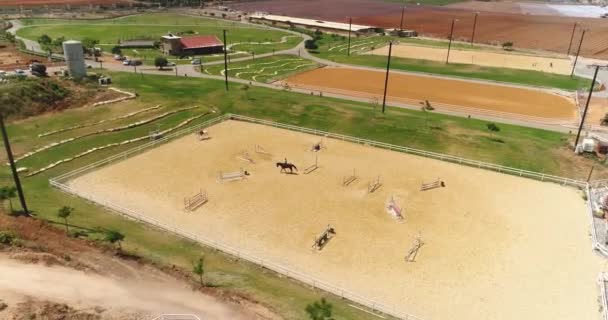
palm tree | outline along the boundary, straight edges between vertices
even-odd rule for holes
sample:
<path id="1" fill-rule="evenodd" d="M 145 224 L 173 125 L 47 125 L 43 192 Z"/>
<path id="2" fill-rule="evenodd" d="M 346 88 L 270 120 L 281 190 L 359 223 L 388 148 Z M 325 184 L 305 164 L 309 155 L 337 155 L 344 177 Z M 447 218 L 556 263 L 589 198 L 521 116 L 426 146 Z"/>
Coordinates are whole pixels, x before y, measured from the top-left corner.
<path id="1" fill-rule="evenodd" d="M 68 218 L 73 210 L 75 209 L 67 206 L 62 206 L 57 212 L 57 216 L 60 218 L 64 219 L 64 222 L 66 230 L 66 234 L 69 233 L 68 220 Z"/>
<path id="2" fill-rule="evenodd" d="M 205 286 L 204 285 L 203 278 L 205 270 L 204 269 L 204 257 L 202 257 L 194 263 L 192 272 L 197 276 L 198 274 L 201 287 Z"/>
<path id="3" fill-rule="evenodd" d="M 332 315 L 332 310 L 333 306 L 329 303 L 326 302 L 325 298 L 321 298 L 321 301 L 315 301 L 314 303 L 307 305 L 306 309 L 305 309 L 309 316 L 310 320 L 333 320 Z"/>
<path id="4" fill-rule="evenodd" d="M 122 249 L 121 244 L 125 237 L 125 235 L 115 230 L 108 230 L 106 232 L 104 240 L 109 242 L 113 244 L 115 243 L 119 244 L 118 245 L 120 251 Z"/>

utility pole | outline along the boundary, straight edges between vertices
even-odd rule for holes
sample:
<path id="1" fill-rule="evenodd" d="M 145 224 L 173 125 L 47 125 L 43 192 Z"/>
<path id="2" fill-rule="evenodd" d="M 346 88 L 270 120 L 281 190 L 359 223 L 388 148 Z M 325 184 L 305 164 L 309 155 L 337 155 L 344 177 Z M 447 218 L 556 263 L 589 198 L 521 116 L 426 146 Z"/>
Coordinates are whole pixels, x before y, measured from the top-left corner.
<path id="1" fill-rule="evenodd" d="M 575 22 L 573 27 L 570 41 L 569 46 L 567 51 L 567 55 L 569 55 L 573 41 L 575 32 L 577 26 L 577 22 Z"/>
<path id="2" fill-rule="evenodd" d="M 23 190 L 21 184 L 13 156 L 10 144 L 4 122 L 3 116 L 0 112 L 0 129 L 2 132 L 3 140 L 5 148 L 11 169 L 13 177 L 14 182 L 16 187 L 22 208 L 25 214 L 29 216 L 29 210 L 28 210 Z"/>
<path id="3" fill-rule="evenodd" d="M 392 41 L 390 41 L 389 44 L 389 52 L 388 56 L 386 74 L 384 92 L 383 99 L 382 112 L 384 115 L 385 111 L 386 105 L 386 100 L 388 85 L 391 58 L 392 48 Z"/>
<path id="4" fill-rule="evenodd" d="M 406 1 L 404 0 L 403 3 L 401 15 L 400 26 L 399 30 L 402 31 L 403 31 L 404 15 L 406 7 Z"/>
<path id="5" fill-rule="evenodd" d="M 470 42 L 472 46 L 474 42 L 474 40 L 476 29 L 477 20 L 479 13 L 479 12 L 475 12 L 473 27 L 471 38 L 471 40 Z"/>
<path id="6" fill-rule="evenodd" d="M 580 40 L 579 45 L 575 59 L 571 73 L 571 77 L 573 77 L 577 63 L 578 59 L 581 49 L 586 30 L 583 30 L 582 33 Z"/>
<path id="7" fill-rule="evenodd" d="M 347 55 L 350 56 L 351 37 L 352 23 L 352 17 L 349 17 L 349 27 L 348 40 L 348 44 Z"/>
<path id="8" fill-rule="evenodd" d="M 456 19 L 452 19 L 451 28 L 449 39 L 448 49 L 446 59 L 446 64 L 450 63 L 449 62 L 449 57 L 451 46 L 453 35 L 454 27 Z"/>
<path id="9" fill-rule="evenodd" d="M 228 70 L 227 51 L 227 43 L 226 36 L 227 30 L 224 29 L 223 31 L 224 47 L 224 54 L 225 78 L 225 87 L 226 91 L 229 91 L 228 76 Z"/>
<path id="10" fill-rule="evenodd" d="M 581 132 L 583 127 L 586 116 L 592 95 L 596 81 L 598 73 L 601 67 L 602 68 L 606 68 L 606 66 L 594 65 L 590 67 L 595 67 L 595 69 L 593 79 L 590 88 L 587 101 L 586 102 L 585 106 L 581 120 L 578 130 L 574 146 L 575 150 L 576 151 L 580 137 Z"/>

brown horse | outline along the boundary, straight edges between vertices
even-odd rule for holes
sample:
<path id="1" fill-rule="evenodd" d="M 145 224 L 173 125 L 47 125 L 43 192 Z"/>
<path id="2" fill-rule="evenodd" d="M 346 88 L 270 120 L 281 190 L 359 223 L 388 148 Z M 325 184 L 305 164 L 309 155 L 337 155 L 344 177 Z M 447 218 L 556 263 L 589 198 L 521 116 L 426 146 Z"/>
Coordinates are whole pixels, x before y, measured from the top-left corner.
<path id="1" fill-rule="evenodd" d="M 292 174 L 294 169 L 297 171 L 298 170 L 296 166 L 293 164 L 285 162 L 277 162 L 276 165 L 276 167 L 280 167 L 281 169 L 280 173 L 281 172 L 285 171 L 285 173 L 288 169 Z"/>

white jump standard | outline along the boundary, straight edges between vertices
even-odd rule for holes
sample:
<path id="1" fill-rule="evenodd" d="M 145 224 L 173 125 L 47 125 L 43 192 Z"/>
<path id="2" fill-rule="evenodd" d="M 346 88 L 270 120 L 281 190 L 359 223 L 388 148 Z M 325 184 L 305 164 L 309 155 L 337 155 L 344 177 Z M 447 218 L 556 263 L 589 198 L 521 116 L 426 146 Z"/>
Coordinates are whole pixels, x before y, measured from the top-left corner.
<path id="1" fill-rule="evenodd" d="M 345 187 L 349 186 L 352 183 L 357 180 L 356 169 L 353 169 L 353 174 L 349 176 L 346 176 L 343 178 L 342 185 Z"/>
<path id="2" fill-rule="evenodd" d="M 372 193 L 379 189 L 382 186 L 381 177 L 379 174 L 376 179 L 368 183 L 368 193 Z"/>
<path id="3" fill-rule="evenodd" d="M 441 187 L 445 187 L 445 183 L 438 178 L 437 180 L 429 183 L 422 183 L 421 187 L 421 191 L 424 191 Z"/>
<path id="4" fill-rule="evenodd" d="M 304 169 L 304 174 L 309 174 L 313 172 L 314 171 L 319 168 L 318 165 L 318 156 L 319 155 L 315 156 L 315 162 L 309 166 Z"/>
<path id="5" fill-rule="evenodd" d="M 196 137 L 200 140 L 206 140 L 211 139 L 211 138 L 208 131 L 203 129 L 204 130 L 200 130 L 196 132 L 195 133 Z"/>
<path id="6" fill-rule="evenodd" d="M 184 198 L 184 209 L 191 212 L 194 211 L 201 206 L 208 202 L 208 196 L 206 190 L 204 193 L 201 189 L 200 191 L 192 196 Z"/>
<path id="7" fill-rule="evenodd" d="M 243 150 L 241 154 L 238 157 L 237 155 L 237 159 L 248 162 L 252 164 L 256 163 L 255 162 L 251 156 L 248 151 L 244 150 Z"/>
<path id="8" fill-rule="evenodd" d="M 417 237 L 414 241 L 411 247 L 405 257 L 405 261 L 410 262 L 414 262 L 416 258 L 420 248 L 424 245 L 424 243 L 421 238 L 422 237 Z"/>

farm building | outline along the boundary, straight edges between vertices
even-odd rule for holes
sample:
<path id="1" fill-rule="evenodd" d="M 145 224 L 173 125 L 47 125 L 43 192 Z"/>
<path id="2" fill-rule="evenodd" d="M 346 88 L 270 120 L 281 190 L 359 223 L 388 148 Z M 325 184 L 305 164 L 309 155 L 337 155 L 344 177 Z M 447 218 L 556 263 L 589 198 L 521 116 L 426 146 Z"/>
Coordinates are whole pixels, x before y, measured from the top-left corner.
<path id="1" fill-rule="evenodd" d="M 161 37 L 161 49 L 164 54 L 179 56 L 201 54 L 211 54 L 223 52 L 223 48 L 224 44 L 215 36 L 202 36 L 180 37 L 170 33 Z"/>
<path id="2" fill-rule="evenodd" d="M 317 20 L 275 15 L 260 13 L 255 13 L 249 16 L 250 21 L 260 23 L 271 25 L 287 27 L 297 27 L 337 34 L 348 34 L 349 28 L 354 33 L 360 35 L 372 34 L 376 33 L 383 32 L 382 28 L 378 28 L 371 26 L 353 24 L 349 26 L 349 23 L 343 23 Z"/>

